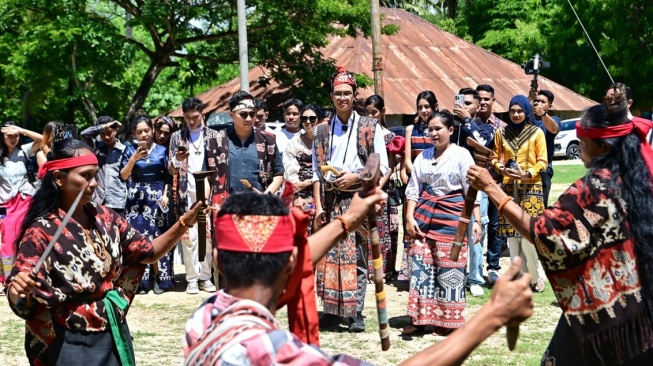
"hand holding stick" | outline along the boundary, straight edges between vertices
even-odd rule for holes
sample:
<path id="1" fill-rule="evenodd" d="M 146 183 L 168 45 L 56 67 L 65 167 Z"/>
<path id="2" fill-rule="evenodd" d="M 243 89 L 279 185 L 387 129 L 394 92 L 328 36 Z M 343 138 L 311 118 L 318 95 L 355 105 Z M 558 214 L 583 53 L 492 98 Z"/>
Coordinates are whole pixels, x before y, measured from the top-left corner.
<path id="1" fill-rule="evenodd" d="M 384 352 L 390 348 L 389 329 L 386 300 L 383 281 L 384 277 L 383 270 L 383 265 L 380 247 L 380 241 L 377 224 L 376 212 L 372 209 L 368 211 L 367 219 L 369 227 L 369 233 L 372 246 L 374 276 L 375 290 L 379 327 L 382 349 Z M 369 156 L 361 176 L 362 188 L 360 194 L 364 197 L 374 193 L 380 178 L 380 157 L 378 153 L 374 153 Z"/>
<path id="2" fill-rule="evenodd" d="M 450 254 L 449 259 L 453 261 L 458 261 L 460 252 L 462 248 L 464 239 L 467 233 L 471 215 L 478 191 L 470 185 L 466 194 L 462 213 L 458 223 L 457 229 Z M 474 139 L 470 137 L 467 137 L 467 144 L 474 149 L 474 160 L 477 166 L 486 167 L 492 153 L 492 150 L 480 144 Z"/>
<path id="3" fill-rule="evenodd" d="M 206 255 L 206 216 L 203 209 L 198 214 L 197 226 L 198 225 L 198 259 L 201 263 L 203 261 Z M 196 183 L 196 197 L 198 202 L 204 202 L 206 198 L 205 195 L 205 178 L 212 176 L 216 171 L 198 171 L 191 174 L 195 177 L 194 178 Z"/>

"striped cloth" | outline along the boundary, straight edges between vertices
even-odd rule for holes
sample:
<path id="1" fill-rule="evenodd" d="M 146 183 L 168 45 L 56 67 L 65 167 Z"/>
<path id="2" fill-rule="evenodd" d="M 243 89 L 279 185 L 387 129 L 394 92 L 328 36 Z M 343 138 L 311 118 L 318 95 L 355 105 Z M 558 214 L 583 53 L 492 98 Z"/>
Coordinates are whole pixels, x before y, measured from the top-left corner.
<path id="1" fill-rule="evenodd" d="M 443 196 L 436 196 L 430 187 L 426 187 L 422 192 L 418 203 L 415 210 L 414 217 L 420 229 L 427 238 L 440 242 L 452 242 L 455 235 L 459 219 L 461 215 L 464 204 L 464 197 L 461 190 L 455 191 Z"/>
<path id="2" fill-rule="evenodd" d="M 232 303 L 218 315 L 215 311 L 207 329 L 197 338 L 187 336 L 187 341 L 191 341 L 186 352 L 185 365 L 287 365 L 346 366 L 363 366 L 369 364 L 345 355 L 330 357 L 321 352 L 318 348 L 305 344 L 291 333 L 281 328 L 272 314 L 267 308 L 255 301 L 230 297 L 217 302 L 213 299 L 214 304 Z"/>

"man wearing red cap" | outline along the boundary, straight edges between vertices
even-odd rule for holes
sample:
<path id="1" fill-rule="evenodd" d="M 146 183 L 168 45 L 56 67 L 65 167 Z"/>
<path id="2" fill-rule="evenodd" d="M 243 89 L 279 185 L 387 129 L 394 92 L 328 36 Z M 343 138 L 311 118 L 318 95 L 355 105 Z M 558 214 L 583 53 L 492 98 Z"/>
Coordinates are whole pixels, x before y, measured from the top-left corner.
<path id="1" fill-rule="evenodd" d="M 315 185 L 315 221 L 317 225 L 334 220 L 347 211 L 354 193 L 360 189 L 360 174 L 370 153 L 380 153 L 381 174 L 385 175 L 388 169 L 388 160 L 382 128 L 376 119 L 360 116 L 354 111 L 353 104 L 358 92 L 355 77 L 343 67 L 339 67 L 332 79 L 331 98 L 337 112 L 328 124 L 318 126 L 313 151 L 314 181 L 318 181 Z M 318 265 L 316 271 L 318 296 L 322 299 L 324 315 L 320 321 L 320 329 L 326 329 L 338 326 L 342 317 L 349 317 L 349 330 L 353 332 L 361 332 L 365 330 L 365 324 L 362 316 L 368 275 L 368 238 L 360 233 L 352 231 L 348 236 L 338 243 Z M 330 166 L 336 169 L 340 174 L 323 173 L 321 167 Z"/>
<path id="2" fill-rule="evenodd" d="M 304 290 L 306 284 L 312 289 L 312 266 L 330 247 L 347 236 L 347 229 L 356 229 L 367 215 L 367 210 L 386 197 L 378 188 L 376 193 L 364 199 L 355 194 L 348 212 L 342 215 L 342 222 L 333 221 L 306 240 L 307 217 L 297 208 L 290 214 L 288 209 L 291 199 L 283 202 L 277 196 L 248 193 L 228 197 L 216 218 L 217 241 L 213 256 L 226 280 L 226 288 L 207 300 L 186 324 L 185 365 L 275 365 L 282 364 L 305 365 L 368 365 L 347 355 L 328 357 L 317 348 L 316 325 L 310 323 L 317 320 L 314 292 Z M 518 259 L 498 282 L 490 300 L 466 326 L 453 333 L 448 339 L 417 354 L 407 360 L 407 364 L 432 364 L 437 361 L 441 365 L 459 364 L 480 342 L 504 324 L 517 324 L 531 315 L 533 306 L 528 274 L 516 281 L 509 280 L 518 273 L 520 264 Z M 281 328 L 274 314 L 284 304 L 288 305 L 290 332 Z M 298 323 L 309 324 L 304 327 L 295 325 Z M 301 293 L 300 298 L 292 294 Z"/>

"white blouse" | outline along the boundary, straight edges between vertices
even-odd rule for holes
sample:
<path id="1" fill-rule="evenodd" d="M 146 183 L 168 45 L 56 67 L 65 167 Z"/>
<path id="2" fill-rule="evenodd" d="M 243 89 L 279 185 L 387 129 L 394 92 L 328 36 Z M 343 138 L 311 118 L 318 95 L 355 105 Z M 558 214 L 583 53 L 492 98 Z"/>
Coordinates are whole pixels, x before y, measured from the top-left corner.
<path id="1" fill-rule="evenodd" d="M 36 190 L 34 186 L 28 181 L 26 164 L 28 164 L 28 159 L 35 155 L 32 148 L 33 143 L 29 143 L 16 148 L 11 156 L 4 159 L 3 164 L 0 164 L 0 203 L 5 204 L 19 194 L 33 196 Z"/>
<path id="2" fill-rule="evenodd" d="M 462 190 L 466 194 L 469 187 L 466 181 L 466 175 L 468 170 L 474 163 L 472 156 L 468 150 L 452 143 L 444 153 L 437 164 L 435 164 L 435 147 L 427 149 L 418 155 L 413 163 L 413 172 L 405 192 L 407 200 L 418 201 L 422 192 L 427 186 L 431 188 L 437 196 L 443 196 L 457 190 Z M 480 203 L 479 195 L 477 195 L 476 203 Z"/>

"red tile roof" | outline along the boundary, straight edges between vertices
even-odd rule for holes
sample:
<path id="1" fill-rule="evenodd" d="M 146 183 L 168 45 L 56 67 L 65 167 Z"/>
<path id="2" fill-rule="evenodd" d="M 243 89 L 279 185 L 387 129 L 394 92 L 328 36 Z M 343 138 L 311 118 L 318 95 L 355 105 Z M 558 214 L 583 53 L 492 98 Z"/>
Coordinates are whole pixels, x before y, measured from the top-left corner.
<path id="1" fill-rule="evenodd" d="M 532 76 L 526 75 L 519 65 L 512 62 L 441 29 L 417 16 L 403 10 L 382 8 L 383 24 L 396 24 L 401 28 L 395 35 L 382 37 L 384 76 L 384 95 L 387 115 L 415 114 L 415 96 L 423 90 L 432 90 L 438 98 L 440 108 L 453 109 L 453 97 L 462 87 L 475 87 L 479 84 L 488 84 L 494 87 L 496 100 L 494 107 L 494 112 L 507 112 L 509 99 L 516 94 L 528 94 Z M 330 37 L 330 44 L 321 50 L 325 58 L 332 58 L 352 72 L 365 74 L 372 78 L 372 47 L 370 38 L 334 37 Z M 541 76 L 538 79 L 540 89 L 548 89 L 555 94 L 554 111 L 580 111 L 596 103 L 551 80 Z M 259 78 L 266 75 L 267 69 L 255 66 L 249 73 L 250 93 L 264 100 L 272 107 L 280 104 L 289 97 L 287 88 L 282 88 L 273 80 L 265 87 L 258 84 Z M 232 94 L 240 89 L 240 77 L 215 87 L 196 96 L 206 103 L 205 112 L 227 110 L 228 101 Z M 373 94 L 373 86 L 359 91 L 359 96 L 363 98 Z M 171 112 L 171 116 L 181 116 L 181 109 Z"/>

